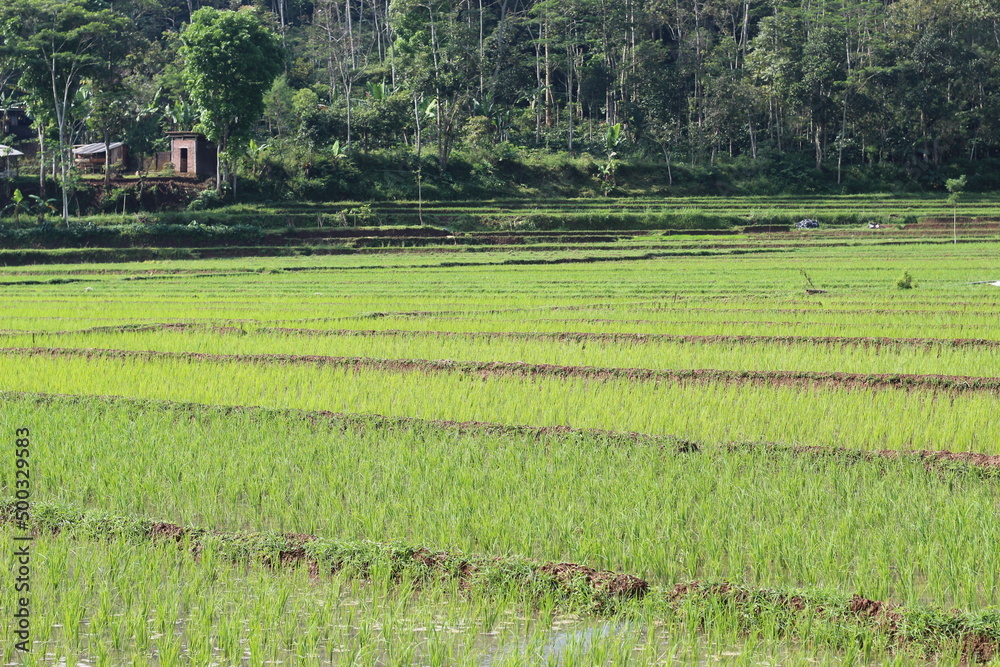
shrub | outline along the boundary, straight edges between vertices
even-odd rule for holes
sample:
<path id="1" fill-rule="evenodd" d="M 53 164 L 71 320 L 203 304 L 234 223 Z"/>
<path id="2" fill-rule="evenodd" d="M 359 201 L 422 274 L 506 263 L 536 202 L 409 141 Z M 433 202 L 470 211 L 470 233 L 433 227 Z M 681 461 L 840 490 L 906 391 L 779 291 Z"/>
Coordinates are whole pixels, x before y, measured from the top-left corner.
<path id="1" fill-rule="evenodd" d="M 221 195 L 214 189 L 209 188 L 202 191 L 187 205 L 187 210 L 192 211 L 196 211 L 205 210 L 222 206 L 223 202 Z"/>
<path id="2" fill-rule="evenodd" d="M 239 224 L 235 225 L 206 225 L 193 222 L 187 225 L 160 224 L 139 221 L 130 224 L 114 225 L 74 224 L 67 227 L 57 227 L 51 224 L 19 229 L 0 229 L 0 247 L 13 249 L 30 248 L 50 248 L 97 247 L 110 248 L 133 247 L 180 247 L 254 245 L 263 240 L 263 230 L 257 226 Z"/>
<path id="3" fill-rule="evenodd" d="M 896 285 L 898 289 L 911 289 L 917 287 L 917 282 L 908 271 L 904 271 L 901 277 L 897 280 Z"/>

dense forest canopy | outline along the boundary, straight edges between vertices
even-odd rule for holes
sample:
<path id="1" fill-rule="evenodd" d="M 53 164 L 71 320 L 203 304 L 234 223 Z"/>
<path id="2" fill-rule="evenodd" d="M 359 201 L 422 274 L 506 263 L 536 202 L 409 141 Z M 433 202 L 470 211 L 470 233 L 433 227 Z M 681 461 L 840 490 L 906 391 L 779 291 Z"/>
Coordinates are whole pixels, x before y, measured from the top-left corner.
<path id="1" fill-rule="evenodd" d="M 815 169 L 828 183 L 839 183 L 849 173 L 878 173 L 881 168 L 917 175 L 951 164 L 989 164 L 1000 155 L 1000 3 L 990 0 L 258 0 L 256 14 L 281 44 L 277 74 L 252 133 L 231 153 L 249 179 L 316 178 L 363 155 L 396 153 L 405 162 L 419 149 L 442 171 L 456 155 L 484 173 L 513 152 L 535 149 L 594 155 L 612 181 L 617 160 L 655 161 L 677 169 L 735 161 Z M 200 6 L 231 10 L 247 3 L 193 0 L 66 0 L 92 23 L 52 27 L 52 34 L 113 24 L 114 39 L 99 38 L 66 48 L 86 56 L 60 81 L 71 100 L 62 108 L 48 90 L 52 81 L 37 82 L 47 60 L 30 52 L 45 47 L 23 29 L 25 14 L 44 17 L 53 0 L 16 0 L 1 10 L 0 106 L 25 105 L 53 139 L 102 141 L 112 135 L 125 137 L 135 153 L 165 149 L 164 130 L 193 130 L 206 117 L 185 74 L 183 35 Z"/>

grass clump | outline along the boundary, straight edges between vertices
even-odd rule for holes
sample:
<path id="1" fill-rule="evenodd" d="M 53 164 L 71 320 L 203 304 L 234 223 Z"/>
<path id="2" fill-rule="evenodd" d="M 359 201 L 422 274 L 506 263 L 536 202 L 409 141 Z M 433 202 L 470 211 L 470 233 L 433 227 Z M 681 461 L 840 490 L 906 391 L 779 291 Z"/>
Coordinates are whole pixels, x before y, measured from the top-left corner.
<path id="1" fill-rule="evenodd" d="M 896 282 L 896 288 L 903 290 L 907 290 L 915 288 L 918 284 L 916 280 L 909 271 L 904 271 L 903 273 Z"/>

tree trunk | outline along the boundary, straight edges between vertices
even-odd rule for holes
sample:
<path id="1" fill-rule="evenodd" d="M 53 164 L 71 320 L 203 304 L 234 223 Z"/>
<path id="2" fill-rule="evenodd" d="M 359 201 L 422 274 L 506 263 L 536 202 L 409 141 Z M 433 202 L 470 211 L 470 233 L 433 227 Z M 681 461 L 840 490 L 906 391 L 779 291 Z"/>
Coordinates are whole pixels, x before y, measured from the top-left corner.
<path id="1" fill-rule="evenodd" d="M 552 109 L 553 99 L 551 87 L 551 64 L 550 60 L 549 35 L 547 24 L 547 15 L 546 20 L 543 25 L 544 31 L 543 39 L 544 43 L 544 59 L 545 81 L 545 123 L 546 127 L 552 127 Z"/>
<path id="2" fill-rule="evenodd" d="M 69 192 L 67 188 L 67 184 L 69 172 L 69 167 L 66 153 L 68 148 L 61 148 L 60 172 L 62 197 L 62 216 L 64 224 L 68 224 L 69 212 Z M 61 139 L 60 144 L 64 143 Z"/>
<path id="3" fill-rule="evenodd" d="M 353 86 L 353 78 L 350 76 L 345 84 L 346 104 L 346 132 L 347 130 L 346 146 L 350 147 L 352 139 L 352 107 L 351 98 Z"/>
<path id="4" fill-rule="evenodd" d="M 669 152 L 664 144 L 661 144 L 661 149 L 664 155 L 667 168 L 668 172 L 668 184 L 672 185 L 671 152 Z"/>
<path id="5" fill-rule="evenodd" d="M 104 185 L 105 193 L 107 193 L 110 187 L 111 166 L 110 155 L 110 149 L 109 134 L 106 129 L 103 134 L 103 138 L 105 147 L 105 162 Z"/>
<path id="6" fill-rule="evenodd" d="M 566 84 L 567 98 L 568 132 L 568 150 L 571 154 L 573 150 L 574 120 L 574 111 L 572 98 L 573 84 L 573 64 L 572 46 L 568 45 L 567 48 L 567 86 Z"/>
<path id="7" fill-rule="evenodd" d="M 482 0 L 479 0 L 479 61 L 478 65 L 479 75 L 479 94 L 481 100 L 483 98 L 484 88 L 484 29 L 483 6 Z"/>
<path id="8" fill-rule="evenodd" d="M 44 129 L 40 121 L 38 127 L 39 149 L 38 153 L 39 175 L 39 196 L 44 199 L 46 194 L 45 171 L 45 142 Z"/>
<path id="9" fill-rule="evenodd" d="M 59 172 L 62 200 L 62 218 L 64 223 L 68 225 L 69 209 L 69 194 L 67 188 L 69 169 L 67 157 L 67 151 L 71 151 L 71 147 L 67 147 L 67 140 L 65 122 L 65 116 L 66 110 L 64 107 L 61 114 L 57 108 L 57 116 L 62 120 L 58 123 L 59 141 L 59 146 L 58 150 L 59 158 Z"/>
<path id="10" fill-rule="evenodd" d="M 357 67 L 355 49 L 354 51 L 353 30 L 353 25 L 351 13 L 350 0 L 345 0 L 345 15 L 348 33 L 348 38 L 350 45 L 350 59 L 351 57 L 352 68 L 356 69 Z"/>
<path id="11" fill-rule="evenodd" d="M 216 164 L 216 189 L 218 194 L 222 195 L 222 185 L 224 181 L 224 164 L 221 157 L 226 148 L 227 140 L 227 133 L 225 130 L 217 147 Z"/>
<path id="12" fill-rule="evenodd" d="M 415 129 L 415 138 L 417 161 L 417 171 L 418 203 L 418 218 L 421 226 L 423 226 L 422 209 L 422 178 L 421 145 L 421 132 L 420 117 L 419 100 L 417 94 L 414 94 L 413 101 L 414 99 Z"/>
<path id="13" fill-rule="evenodd" d="M 542 63 L 541 49 L 539 43 L 536 41 L 534 46 L 535 50 L 535 60 L 536 90 L 534 98 L 535 126 L 535 146 L 541 145 L 541 128 L 542 120 L 543 92 Z"/>
<path id="14" fill-rule="evenodd" d="M 821 139 L 822 133 L 822 125 L 818 123 L 814 123 L 814 141 L 815 151 L 816 169 L 820 170 L 822 166 L 822 159 L 823 155 Z"/>

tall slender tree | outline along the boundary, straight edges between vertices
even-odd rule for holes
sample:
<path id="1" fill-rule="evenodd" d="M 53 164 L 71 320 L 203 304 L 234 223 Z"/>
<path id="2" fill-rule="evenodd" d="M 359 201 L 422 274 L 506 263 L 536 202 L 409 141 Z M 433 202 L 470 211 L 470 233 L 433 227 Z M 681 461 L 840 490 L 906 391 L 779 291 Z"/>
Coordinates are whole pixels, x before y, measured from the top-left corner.
<path id="1" fill-rule="evenodd" d="M 85 78 L 95 74 L 107 66 L 109 57 L 115 57 L 117 37 L 127 31 L 128 23 L 125 17 L 108 9 L 93 10 L 86 0 L 11 0 L 0 7 L 0 30 L 22 70 L 20 84 L 37 103 L 46 107 L 42 115 L 51 114 L 58 132 L 59 144 L 55 152 L 62 194 L 62 218 L 68 222 L 71 185 L 73 131 L 80 111 L 77 94 Z"/>
<path id="2" fill-rule="evenodd" d="M 185 63 L 184 74 L 192 97 L 200 112 L 200 121 L 206 135 L 218 145 L 218 171 L 217 188 L 221 193 L 223 181 L 229 180 L 235 190 L 235 171 L 229 167 L 246 145 L 264 110 L 264 95 L 283 68 L 284 52 L 275 33 L 268 27 L 265 19 L 257 10 L 247 7 L 232 11 L 204 7 L 194 12 L 191 23 L 182 34 L 181 54 Z"/>

